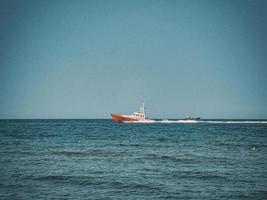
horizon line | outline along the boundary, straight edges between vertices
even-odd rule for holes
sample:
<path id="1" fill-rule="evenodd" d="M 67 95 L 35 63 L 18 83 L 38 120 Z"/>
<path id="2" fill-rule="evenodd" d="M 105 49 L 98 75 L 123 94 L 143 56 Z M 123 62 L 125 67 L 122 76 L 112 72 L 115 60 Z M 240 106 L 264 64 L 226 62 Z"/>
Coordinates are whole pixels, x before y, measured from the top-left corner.
<path id="1" fill-rule="evenodd" d="M 112 120 L 112 118 L 0 118 L 0 120 Z M 202 118 L 199 120 L 267 120 L 267 118 Z M 172 120 L 179 119 L 177 120 L 182 120 L 185 118 L 151 118 L 149 119 L 156 120 L 164 120 L 168 119 Z"/>

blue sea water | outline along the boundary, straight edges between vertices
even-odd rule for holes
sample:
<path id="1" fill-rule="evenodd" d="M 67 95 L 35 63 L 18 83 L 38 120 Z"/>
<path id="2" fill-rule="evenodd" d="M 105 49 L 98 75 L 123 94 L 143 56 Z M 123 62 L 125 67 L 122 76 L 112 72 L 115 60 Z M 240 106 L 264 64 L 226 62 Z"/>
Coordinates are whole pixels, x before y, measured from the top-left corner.
<path id="1" fill-rule="evenodd" d="M 109 120 L 0 120 L 0 199 L 21 199 L 25 200 L 38 199 L 142 199 L 251 199 L 267 199 L 267 121 L 217 121 L 204 121 L 196 123 L 185 123 L 177 121 L 161 121 L 150 123 L 119 124 Z"/>

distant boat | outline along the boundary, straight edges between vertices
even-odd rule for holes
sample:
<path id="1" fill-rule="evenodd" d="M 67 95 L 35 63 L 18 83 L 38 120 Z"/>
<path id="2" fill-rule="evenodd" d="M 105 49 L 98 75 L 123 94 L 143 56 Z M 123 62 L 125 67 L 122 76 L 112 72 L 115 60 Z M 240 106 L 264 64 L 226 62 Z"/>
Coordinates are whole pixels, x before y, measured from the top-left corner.
<path id="1" fill-rule="evenodd" d="M 187 117 L 183 120 L 200 120 L 200 117 L 199 117 L 185 116 Z"/>
<path id="2" fill-rule="evenodd" d="M 145 108 L 144 103 L 143 103 L 139 110 L 139 112 L 135 112 L 131 114 L 127 115 L 113 114 L 111 114 L 113 120 L 120 123 L 123 122 L 133 122 L 144 121 L 146 120 L 145 113 Z"/>

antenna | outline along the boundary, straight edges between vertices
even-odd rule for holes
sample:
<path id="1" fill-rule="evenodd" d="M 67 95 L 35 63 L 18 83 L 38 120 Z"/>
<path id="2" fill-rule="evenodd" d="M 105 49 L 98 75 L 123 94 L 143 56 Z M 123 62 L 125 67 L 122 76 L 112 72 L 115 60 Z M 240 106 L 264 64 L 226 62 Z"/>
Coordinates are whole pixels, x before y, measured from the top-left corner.
<path id="1" fill-rule="evenodd" d="M 140 107 L 139 111 L 143 116 L 141 117 L 145 119 L 145 106 L 144 101 Z"/>

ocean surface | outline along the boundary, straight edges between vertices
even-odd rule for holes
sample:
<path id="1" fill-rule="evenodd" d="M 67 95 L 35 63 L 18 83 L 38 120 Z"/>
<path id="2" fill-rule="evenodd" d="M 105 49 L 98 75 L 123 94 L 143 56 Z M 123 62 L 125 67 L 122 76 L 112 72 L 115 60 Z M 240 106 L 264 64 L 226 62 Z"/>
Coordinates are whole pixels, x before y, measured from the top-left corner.
<path id="1" fill-rule="evenodd" d="M 239 120 L 208 120 L 196 122 L 189 122 L 178 120 L 151 121 L 150 123 L 141 123 L 121 124 L 108 120 L 0 120 L 0 200 L 63 199 L 73 199 L 77 200 L 86 199 L 171 199 L 228 199 L 235 200 L 239 199 L 262 200 L 267 199 L 267 121 Z"/>

